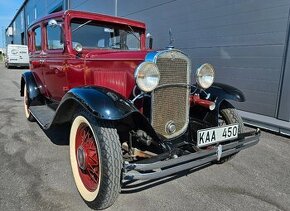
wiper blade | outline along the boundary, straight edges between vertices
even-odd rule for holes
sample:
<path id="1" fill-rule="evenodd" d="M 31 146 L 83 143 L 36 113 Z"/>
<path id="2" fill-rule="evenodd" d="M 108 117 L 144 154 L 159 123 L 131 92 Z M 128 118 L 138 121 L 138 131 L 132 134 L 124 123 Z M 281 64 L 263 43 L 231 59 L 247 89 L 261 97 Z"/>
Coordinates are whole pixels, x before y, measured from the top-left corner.
<path id="1" fill-rule="evenodd" d="M 81 28 L 87 24 L 93 21 L 91 20 L 88 21 L 80 25 L 76 28 L 73 30 L 71 31 L 74 32 Z"/>
<path id="2" fill-rule="evenodd" d="M 129 32 L 131 34 L 140 42 L 140 38 L 136 36 L 136 35 L 133 29 L 130 25 L 127 25 L 130 30 L 131 31 L 126 31 Z"/>

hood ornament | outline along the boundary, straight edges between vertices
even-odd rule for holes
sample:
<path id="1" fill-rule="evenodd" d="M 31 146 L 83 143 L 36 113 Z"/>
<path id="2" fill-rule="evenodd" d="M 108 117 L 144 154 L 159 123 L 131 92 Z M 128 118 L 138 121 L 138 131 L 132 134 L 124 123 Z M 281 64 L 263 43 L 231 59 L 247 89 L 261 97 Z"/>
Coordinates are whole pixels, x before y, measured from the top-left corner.
<path id="1" fill-rule="evenodd" d="M 169 44 L 167 48 L 168 49 L 170 50 L 174 48 L 173 44 L 175 40 L 172 34 L 172 31 L 170 27 L 169 32 Z"/>

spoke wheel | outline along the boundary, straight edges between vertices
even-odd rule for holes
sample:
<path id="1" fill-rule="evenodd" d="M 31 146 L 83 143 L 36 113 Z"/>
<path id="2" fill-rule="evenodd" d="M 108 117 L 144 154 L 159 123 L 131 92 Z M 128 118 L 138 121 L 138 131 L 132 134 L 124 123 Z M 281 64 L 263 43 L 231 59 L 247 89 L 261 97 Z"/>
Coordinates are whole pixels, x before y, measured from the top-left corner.
<path id="1" fill-rule="evenodd" d="M 91 130 L 89 126 L 84 123 L 79 126 L 79 127 L 76 134 L 76 138 L 75 155 L 77 159 L 79 174 L 82 181 L 84 185 L 89 191 L 96 191 L 99 185 L 99 177 L 100 173 L 99 164 L 99 160 L 98 155 L 99 155 L 95 140 Z"/>
<path id="2" fill-rule="evenodd" d="M 72 123 L 70 134 L 70 158 L 73 175 L 77 188 L 81 196 L 88 206 L 94 209 L 104 209 L 112 205 L 117 198 L 121 189 L 120 183 L 121 179 L 122 159 L 122 153 L 119 138 L 116 130 L 111 123 L 98 121 L 87 110 L 82 110 L 76 114 Z"/>

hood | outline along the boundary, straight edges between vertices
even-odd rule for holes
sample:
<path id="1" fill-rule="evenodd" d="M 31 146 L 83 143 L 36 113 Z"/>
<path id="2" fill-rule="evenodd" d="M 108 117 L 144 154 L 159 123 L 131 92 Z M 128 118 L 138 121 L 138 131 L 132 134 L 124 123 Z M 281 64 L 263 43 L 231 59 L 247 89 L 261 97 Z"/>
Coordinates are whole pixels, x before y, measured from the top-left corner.
<path id="1" fill-rule="evenodd" d="M 148 51 L 111 51 L 95 50 L 86 53 L 84 52 L 82 56 L 84 64 L 86 70 L 84 76 L 85 84 L 90 85 L 99 86 L 107 88 L 116 92 L 128 99 L 132 97 L 132 92 L 135 86 L 135 82 L 134 73 L 138 65 L 144 61 Z"/>

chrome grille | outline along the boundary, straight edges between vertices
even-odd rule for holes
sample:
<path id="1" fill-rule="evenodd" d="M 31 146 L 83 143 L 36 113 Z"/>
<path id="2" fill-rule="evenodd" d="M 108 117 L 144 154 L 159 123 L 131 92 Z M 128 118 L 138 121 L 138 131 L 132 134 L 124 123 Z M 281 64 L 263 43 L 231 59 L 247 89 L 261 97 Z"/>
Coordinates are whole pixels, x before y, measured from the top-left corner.
<path id="1" fill-rule="evenodd" d="M 185 85 L 189 83 L 189 79 L 190 63 L 187 57 L 181 53 L 177 51 L 168 51 L 161 54 L 157 57 L 156 62 L 160 72 L 160 80 L 159 87 L 154 90 L 152 94 L 152 106 L 151 121 L 152 125 L 156 132 L 168 138 L 172 138 L 180 134 L 186 130 L 188 124 L 189 112 L 189 87 Z M 171 122 L 174 122 L 176 129 L 173 134 L 169 134 L 166 130 L 166 125 Z"/>

